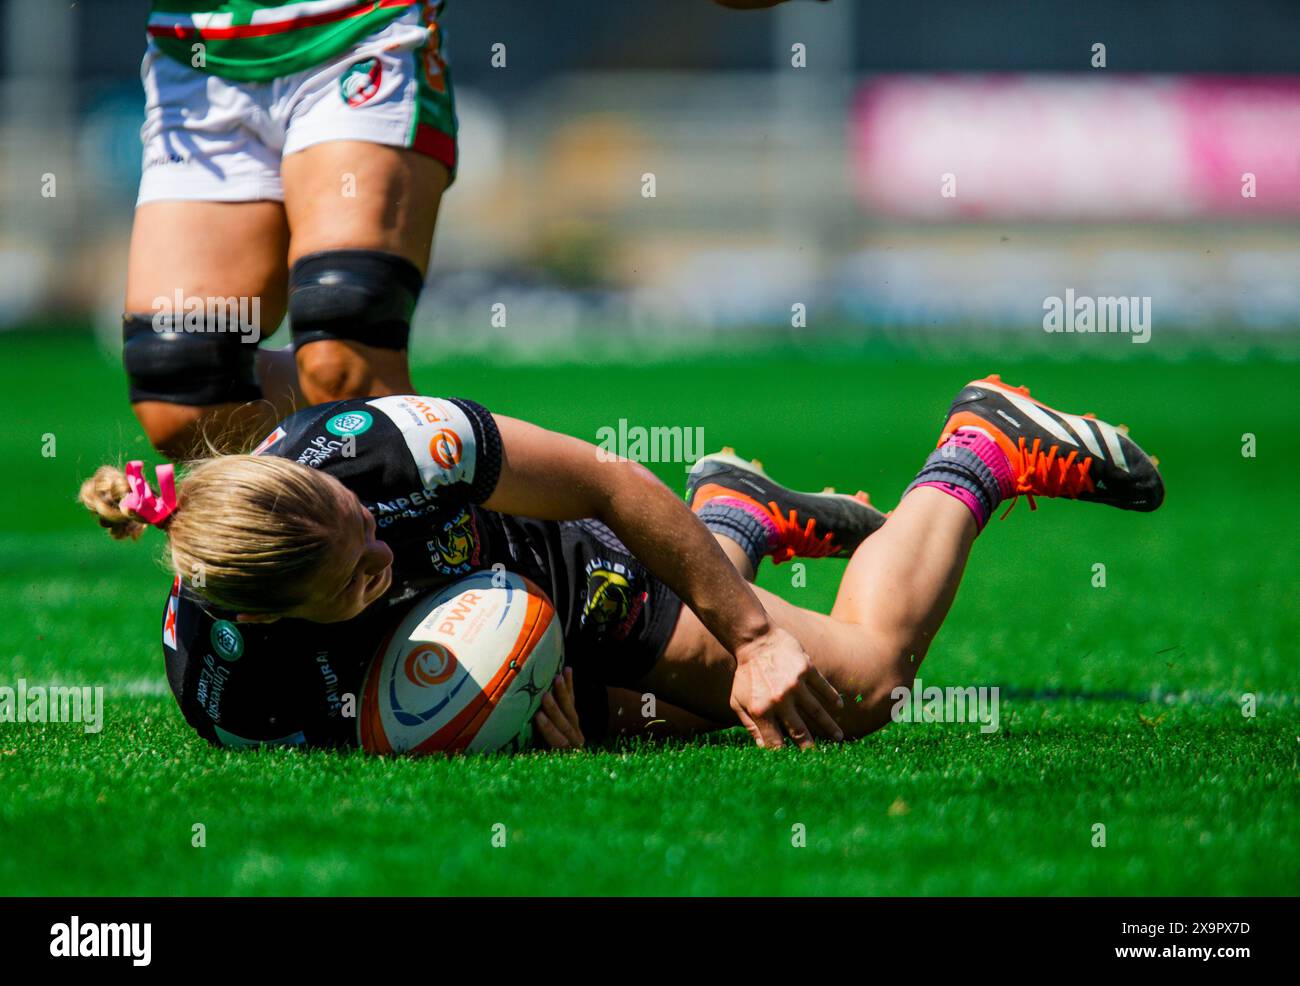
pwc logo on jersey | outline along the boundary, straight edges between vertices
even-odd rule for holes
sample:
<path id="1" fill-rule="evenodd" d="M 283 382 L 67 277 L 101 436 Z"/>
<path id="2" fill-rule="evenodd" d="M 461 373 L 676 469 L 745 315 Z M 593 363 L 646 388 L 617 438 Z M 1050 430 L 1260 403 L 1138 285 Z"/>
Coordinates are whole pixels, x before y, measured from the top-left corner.
<path id="1" fill-rule="evenodd" d="M 401 402 L 413 413 L 420 415 L 427 423 L 434 424 L 449 420 L 444 407 L 445 402 L 408 395 L 400 397 Z"/>
<path id="2" fill-rule="evenodd" d="M 339 83 L 341 96 L 349 107 L 358 107 L 366 103 L 379 92 L 382 78 L 382 64 L 378 58 L 372 57 L 351 65 L 340 78 Z"/>
<path id="3" fill-rule="evenodd" d="M 435 398 L 401 395 L 369 399 L 367 406 L 388 417 L 398 427 L 425 490 L 435 490 L 440 487 L 472 482 L 476 463 L 476 448 L 472 424 L 465 411 L 455 403 Z"/>

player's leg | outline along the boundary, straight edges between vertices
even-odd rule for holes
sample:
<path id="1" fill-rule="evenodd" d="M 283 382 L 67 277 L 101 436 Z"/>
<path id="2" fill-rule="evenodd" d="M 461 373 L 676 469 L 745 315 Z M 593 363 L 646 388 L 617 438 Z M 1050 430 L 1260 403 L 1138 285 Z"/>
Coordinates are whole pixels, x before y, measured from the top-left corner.
<path id="1" fill-rule="evenodd" d="M 866 494 L 842 495 L 829 488 L 817 494 L 792 490 L 771 479 L 757 461 L 744 461 L 728 448 L 698 460 L 687 480 L 686 498 L 742 576 L 751 583 L 764 556 L 779 564 L 794 558 L 850 557 L 867 538 L 881 530 L 886 517 L 872 506 Z M 690 735 L 737 725 L 727 705 L 730 686 L 730 659 L 692 613 L 684 610 L 659 647 L 664 656 L 657 666 L 682 690 L 672 689 L 673 698 L 652 683 L 645 691 L 609 688 L 610 730 L 622 735 Z M 800 610 L 760 590 L 769 611 L 780 608 L 784 618 L 804 639 L 821 633 L 815 622 L 804 627 Z M 646 714 L 647 693 L 655 698 L 655 716 Z M 691 694 L 685 708 L 673 704 L 682 692 Z M 829 619 L 813 613 L 823 623 Z"/>
<path id="2" fill-rule="evenodd" d="M 965 506 L 934 490 L 918 489 L 906 496 L 884 526 L 858 547 L 847 569 L 831 616 L 800 608 L 761 588 L 754 589 L 774 623 L 796 636 L 821 674 L 846 698 L 845 708 L 834 715 L 848 737 L 862 736 L 887 722 L 892 689 L 910 683 L 954 596 L 976 530 Z M 707 719 L 736 725 L 729 703 L 734 660 L 690 611 L 684 608 L 662 658 L 639 685 Z"/>
<path id="3" fill-rule="evenodd" d="M 872 505 L 866 493 L 840 494 L 829 487 L 819 493 L 800 492 L 781 485 L 769 477 L 757 460 L 745 461 L 729 447 L 697 460 L 689 473 L 685 496 L 692 509 L 719 540 L 730 559 L 745 578 L 752 582 L 761 559 L 768 556 L 778 565 L 794 558 L 851 557 L 859 544 L 883 525 L 886 516 Z"/>
<path id="4" fill-rule="evenodd" d="M 759 462 L 741 459 L 728 447 L 704 458 L 695 463 L 687 480 L 686 499 L 702 522 L 712 531 L 729 559 L 746 580 L 752 582 L 764 556 L 778 564 L 797 558 L 852 557 L 867 538 L 881 530 L 886 518 L 861 491 L 851 496 L 837 493 L 830 487 L 817 494 L 788 489 L 768 476 Z M 684 663 L 704 672 L 706 679 L 724 672 L 727 692 L 715 694 L 709 705 L 711 718 L 703 718 L 660 699 L 661 706 L 669 710 L 660 728 L 670 734 L 688 734 L 736 725 L 726 705 L 730 687 L 730 660 L 690 611 L 684 611 L 664 654 L 670 664 L 683 655 Z M 780 609 L 790 624 L 800 624 L 802 611 L 762 591 L 768 610 Z M 634 721 L 628 703 L 611 703 L 611 715 Z M 798 632 L 808 637 L 821 633 L 815 626 L 799 627 Z"/>
<path id="5" fill-rule="evenodd" d="M 407 353 L 410 318 L 424 282 L 441 195 L 451 177 L 446 165 L 417 151 L 358 141 L 319 143 L 285 158 L 282 166 L 286 206 L 291 230 L 289 308 L 299 374 L 304 393 L 311 403 L 360 396 L 413 392 Z"/>
<path id="6" fill-rule="evenodd" d="M 659 740 L 670 738 L 681 738 L 728 728 L 729 723 L 709 720 L 654 696 L 653 708 L 649 703 L 650 697 L 644 693 L 624 688 L 608 687 L 605 694 L 608 713 L 606 738 Z"/>
<path id="7" fill-rule="evenodd" d="M 849 701 L 836 716 L 847 736 L 860 736 L 888 722 L 892 690 L 910 684 L 951 604 L 972 544 L 1000 500 L 1015 496 L 1062 497 L 1096 501 L 1129 510 L 1154 511 L 1163 500 L 1163 487 L 1153 461 L 1121 431 L 1095 419 L 1057 412 L 1030 398 L 1027 389 L 1006 387 L 997 377 L 967 385 L 954 401 L 939 443 L 888 522 L 854 551 L 830 617 L 812 613 L 757 589 L 773 621 L 797 637 L 816 666 Z M 661 660 L 639 684 L 706 718 L 717 719 L 728 709 L 732 659 L 689 611 L 683 611 Z"/>
<path id="8" fill-rule="evenodd" d="M 287 274 L 284 261 L 288 238 L 283 209 L 278 202 L 151 201 L 137 206 L 131 239 L 124 316 L 124 360 L 133 408 L 152 444 L 170 458 L 185 458 L 201 452 L 204 436 L 238 444 L 266 431 L 288 403 L 290 380 L 266 391 L 271 401 L 264 401 L 258 373 L 266 374 L 269 353 L 259 357 L 258 338 L 275 330 L 285 312 Z M 252 333 L 230 331 L 229 325 L 210 325 L 212 308 L 186 319 L 185 304 L 209 299 L 244 299 L 249 313 L 258 312 Z"/>
<path id="9" fill-rule="evenodd" d="M 131 241 L 124 313 L 124 359 L 133 407 L 154 446 L 176 459 L 202 451 L 204 437 L 235 446 L 265 431 L 278 414 L 288 411 L 295 392 L 294 375 L 273 374 L 277 354 L 259 352 L 257 342 L 277 329 L 286 308 L 288 231 L 280 199 L 279 152 L 272 147 L 276 135 L 260 128 L 262 89 L 221 79 L 166 57 L 151 44 L 141 65 L 145 107 L 142 175 Z"/>
<path id="10" fill-rule="evenodd" d="M 287 123 L 282 169 L 291 235 L 289 311 L 302 386 L 310 401 L 413 391 L 407 354 L 410 320 L 425 278 L 441 196 L 453 178 L 456 164 L 456 122 L 450 78 L 441 53 L 436 3 L 414 7 L 348 55 L 300 75 L 284 112 Z"/>

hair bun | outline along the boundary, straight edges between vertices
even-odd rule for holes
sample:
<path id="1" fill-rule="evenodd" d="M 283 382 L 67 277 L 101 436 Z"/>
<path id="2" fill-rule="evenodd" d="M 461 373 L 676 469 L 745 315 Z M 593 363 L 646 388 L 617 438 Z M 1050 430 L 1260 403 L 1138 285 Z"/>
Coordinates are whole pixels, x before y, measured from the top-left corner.
<path id="1" fill-rule="evenodd" d="M 98 468 L 92 476 L 84 481 L 80 489 L 78 499 L 96 517 L 99 524 L 108 530 L 111 536 L 117 540 L 139 538 L 147 525 L 137 516 L 122 509 L 122 502 L 131 492 L 124 472 L 120 468 L 105 465 Z"/>

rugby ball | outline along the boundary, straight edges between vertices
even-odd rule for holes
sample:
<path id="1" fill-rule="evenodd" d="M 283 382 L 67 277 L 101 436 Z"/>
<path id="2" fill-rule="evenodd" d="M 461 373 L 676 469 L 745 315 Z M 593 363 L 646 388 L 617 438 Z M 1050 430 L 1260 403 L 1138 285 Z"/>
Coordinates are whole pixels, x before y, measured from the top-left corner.
<path id="1" fill-rule="evenodd" d="M 358 744 L 369 753 L 418 755 L 499 751 L 525 740 L 542 698 L 563 664 L 562 632 L 551 601 L 534 583 L 520 575 L 499 570 L 474 573 L 417 602 L 377 652 L 365 676 L 358 716 Z"/>

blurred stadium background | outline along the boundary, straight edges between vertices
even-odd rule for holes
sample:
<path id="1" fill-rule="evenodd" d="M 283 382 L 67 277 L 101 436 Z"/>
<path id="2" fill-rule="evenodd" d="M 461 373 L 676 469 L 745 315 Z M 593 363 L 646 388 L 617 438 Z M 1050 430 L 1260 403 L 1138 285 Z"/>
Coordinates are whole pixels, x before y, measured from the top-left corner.
<path id="1" fill-rule="evenodd" d="M 1151 296 L 1154 351 L 1169 352 L 1176 338 L 1215 350 L 1290 349 L 1296 341 L 1300 281 L 1300 6 L 1289 0 L 1238 5 L 1215 2 L 1047 2 L 976 7 L 961 0 L 924 0 L 912 4 L 792 3 L 767 13 L 736 13 L 700 0 L 656 2 L 452 0 L 445 16 L 462 126 L 462 171 L 444 206 L 430 280 L 417 320 L 415 356 L 477 350 L 522 358 L 640 357 L 770 331 L 778 342 L 906 338 L 958 332 L 978 346 L 1044 345 L 1042 301 L 1064 293 Z M 106 354 L 116 354 L 132 205 L 139 174 L 144 0 L 0 0 L 0 329 L 94 325 Z M 1063 355 L 1134 356 L 1130 338 L 1114 336 L 1047 347 Z M 506 304 L 507 325 L 490 324 L 491 305 Z M 806 305 L 806 327 L 791 326 L 794 305 Z M 505 67 L 490 64 L 495 44 L 505 45 Z M 1105 68 L 1094 68 L 1094 44 L 1105 44 Z M 944 174 L 954 176 L 956 196 L 940 194 Z M 642 196 L 645 174 L 655 175 L 655 197 Z M 806 67 L 792 67 L 797 43 L 806 48 Z"/>

